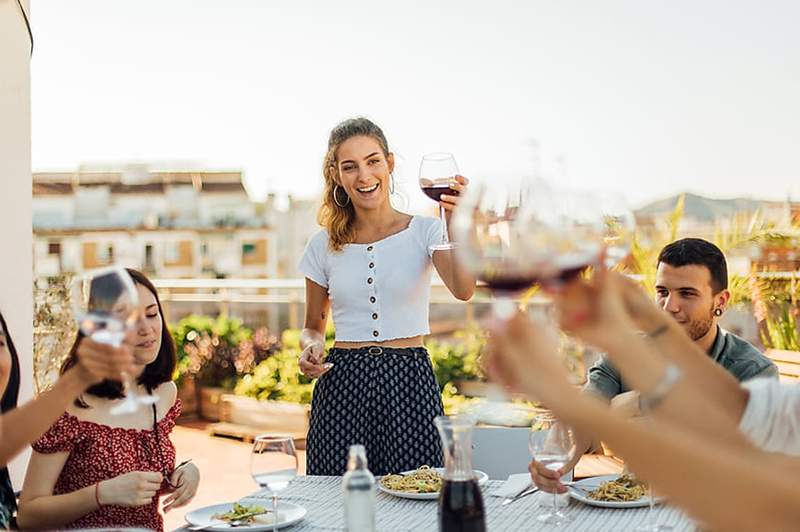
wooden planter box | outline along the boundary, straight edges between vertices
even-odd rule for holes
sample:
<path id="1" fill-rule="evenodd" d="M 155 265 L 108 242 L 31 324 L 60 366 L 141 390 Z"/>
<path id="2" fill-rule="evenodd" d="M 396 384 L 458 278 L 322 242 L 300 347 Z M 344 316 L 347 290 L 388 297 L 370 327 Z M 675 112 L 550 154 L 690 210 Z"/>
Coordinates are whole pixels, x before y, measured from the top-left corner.
<path id="1" fill-rule="evenodd" d="M 764 353 L 778 366 L 781 381 L 800 383 L 800 351 L 781 350 L 773 349 L 769 349 Z"/>
<path id="2" fill-rule="evenodd" d="M 486 397 L 490 384 L 484 381 L 472 380 L 460 380 L 453 383 L 455 386 L 459 394 L 469 397 Z"/>
<path id="3" fill-rule="evenodd" d="M 221 413 L 221 404 L 222 396 L 227 392 L 222 388 L 200 386 L 199 389 L 198 399 L 199 415 L 204 419 L 211 421 L 219 421 Z"/>
<path id="4" fill-rule="evenodd" d="M 284 433 L 295 435 L 305 435 L 308 430 L 311 406 L 293 403 L 277 401 L 264 401 L 249 397 L 226 394 L 221 399 L 220 421 L 253 427 L 265 432 Z"/>
<path id="5" fill-rule="evenodd" d="M 195 416 L 198 412 L 198 395 L 196 383 L 194 377 L 188 376 L 184 376 L 181 380 L 180 384 L 178 387 L 178 397 L 181 401 L 182 405 L 182 416 Z"/>

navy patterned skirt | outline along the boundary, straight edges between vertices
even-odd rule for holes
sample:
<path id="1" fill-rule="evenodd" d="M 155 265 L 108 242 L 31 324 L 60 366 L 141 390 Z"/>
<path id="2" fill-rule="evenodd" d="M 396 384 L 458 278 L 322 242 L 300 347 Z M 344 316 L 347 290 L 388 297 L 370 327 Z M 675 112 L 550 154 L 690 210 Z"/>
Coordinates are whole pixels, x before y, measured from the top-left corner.
<path id="1" fill-rule="evenodd" d="M 442 467 L 441 442 L 433 421 L 436 416 L 443 415 L 443 406 L 430 359 L 425 348 L 386 348 L 375 346 L 353 349 L 331 348 L 326 361 L 333 363 L 332 369 L 322 376 L 316 384 L 313 395 L 309 433 L 307 439 L 307 475 L 341 475 L 345 472 L 349 445 L 362 444 L 366 447 L 369 468 L 376 476 L 414 469 L 426 464 L 435 467 Z"/>

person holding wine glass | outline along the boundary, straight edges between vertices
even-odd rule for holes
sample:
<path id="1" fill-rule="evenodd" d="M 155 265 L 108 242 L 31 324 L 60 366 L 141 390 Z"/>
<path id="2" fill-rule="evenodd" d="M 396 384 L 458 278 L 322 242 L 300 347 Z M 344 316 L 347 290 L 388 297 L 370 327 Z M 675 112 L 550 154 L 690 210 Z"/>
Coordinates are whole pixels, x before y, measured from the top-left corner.
<path id="1" fill-rule="evenodd" d="M 718 322 L 726 309 L 729 298 L 727 264 L 724 254 L 716 245 L 699 238 L 682 238 L 666 245 L 658 254 L 655 284 L 656 302 L 664 311 L 664 316 L 669 316 L 679 324 L 689 338 L 714 362 L 724 368 L 740 382 L 761 378 L 778 379 L 778 370 L 775 363 L 747 341 L 722 328 Z M 603 356 L 588 371 L 588 380 L 584 390 L 608 401 L 616 408 L 632 417 L 641 415 L 638 405 L 638 392 L 631 390 L 618 370 L 607 357 Z M 545 491 L 566 492 L 566 487 L 560 484 L 558 474 L 532 461 L 529 467 L 534 483 Z M 579 453 L 563 470 L 570 471 L 583 453 L 599 446 L 599 441 L 590 434 L 579 431 L 576 435 Z"/>
<path id="2" fill-rule="evenodd" d="M 170 335 L 156 289 L 145 275 L 135 270 L 127 269 L 137 294 L 129 299 L 137 302 L 135 326 L 124 337 L 124 343 L 132 349 L 134 362 L 130 375 L 135 378 L 137 392 L 158 399 L 148 408 L 140 408 L 124 414 L 115 414 L 115 406 L 124 399 L 124 386 L 119 380 L 105 380 L 88 388 L 34 445 L 21 496 L 17 522 L 23 528 L 42 528 L 139 527 L 162 531 L 163 521 L 158 509 L 159 497 L 166 494 L 164 511 L 188 504 L 195 495 L 199 481 L 199 471 L 193 464 L 185 462 L 175 468 L 176 452 L 169 436 L 182 407 L 172 377 L 176 362 L 175 345 Z M 78 362 L 77 356 L 87 339 L 81 330 L 61 370 L 66 376 Z"/>
<path id="3" fill-rule="evenodd" d="M 0 529 L 8 529 L 17 506 L 15 494 L 6 465 L 28 445 L 40 437 L 47 429 L 83 391 L 104 379 L 119 379 L 124 371 L 128 371 L 133 361 L 131 350 L 128 346 L 115 347 L 88 340 L 81 345 L 76 353 L 76 364 L 61 376 L 51 389 L 43 392 L 18 408 L 17 404 L 21 380 L 18 355 L 4 318 L 0 312 L 0 404 L 0 423 L 4 429 L 0 438 Z"/>
<path id="4" fill-rule="evenodd" d="M 519 314 L 493 331 L 485 364 L 491 377 L 518 391 L 545 402 L 559 417 L 577 429 L 597 434 L 610 443 L 637 475 L 655 483 L 671 504 L 679 506 L 700 522 L 703 529 L 736 530 L 794 530 L 800 520 L 800 489 L 791 473 L 800 467 L 797 433 L 800 393 L 794 393 L 794 401 L 787 400 L 794 385 L 783 385 L 782 400 L 763 391 L 780 389 L 780 385 L 769 379 L 759 379 L 740 385 L 732 375 L 706 357 L 698 356 L 702 352 L 682 331 L 679 324 L 661 312 L 632 280 L 600 268 L 591 280 L 577 280 L 556 296 L 562 329 L 606 350 L 631 386 L 640 391 L 644 410 L 649 413 L 648 423 L 631 423 L 592 394 L 582 394 L 570 385 L 563 364 L 552 355 L 556 347 L 556 332 Z"/>
<path id="5" fill-rule="evenodd" d="M 314 475 L 341 475 L 345 472 L 348 449 L 353 444 L 364 444 L 372 471 L 377 475 L 417 468 L 421 465 L 441 466 L 442 460 L 441 445 L 432 420 L 444 411 L 429 357 L 423 346 L 423 335 L 429 333 L 428 313 L 432 267 L 456 299 L 467 300 L 474 294 L 475 278 L 456 263 L 451 250 L 435 248 L 442 243 L 442 223 L 438 219 L 410 215 L 396 210 L 389 201 L 393 183 L 394 156 L 381 129 L 366 118 L 356 118 L 343 121 L 331 131 L 323 167 L 325 187 L 319 221 L 324 228 L 310 239 L 298 269 L 306 276 L 306 316 L 301 338 L 300 370 L 307 376 L 319 379 L 315 386 L 307 445 L 308 473 Z M 439 195 L 439 204 L 448 218 L 469 182 L 457 174 L 449 183 L 451 193 Z M 324 357 L 324 333 L 330 310 L 336 328 L 335 347 Z"/>

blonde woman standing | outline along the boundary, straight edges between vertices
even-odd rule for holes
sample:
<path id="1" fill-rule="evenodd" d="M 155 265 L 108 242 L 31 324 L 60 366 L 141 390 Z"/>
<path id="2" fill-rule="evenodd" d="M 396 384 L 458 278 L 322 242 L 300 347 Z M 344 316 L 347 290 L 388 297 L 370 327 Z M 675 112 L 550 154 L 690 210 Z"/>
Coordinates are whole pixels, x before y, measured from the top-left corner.
<path id="1" fill-rule="evenodd" d="M 444 412 L 429 356 L 423 345 L 423 336 L 429 333 L 428 313 L 432 266 L 452 294 L 461 301 L 472 297 L 476 280 L 454 262 L 451 250 L 430 251 L 430 246 L 439 243 L 442 227 L 439 219 L 409 215 L 393 208 L 390 202 L 394 159 L 381 128 L 363 117 L 343 121 L 332 130 L 323 167 L 325 191 L 318 219 L 323 228 L 310 240 L 298 268 L 306 277 L 306 318 L 301 340 L 300 370 L 307 376 L 320 379 L 315 386 L 307 445 L 308 473 L 314 475 L 341 475 L 345 470 L 348 447 L 353 444 L 365 444 L 371 471 L 378 475 L 416 468 L 425 464 L 441 466 L 442 451 L 432 420 Z M 456 175 L 451 194 L 442 196 L 441 204 L 449 216 L 469 181 Z M 326 357 L 324 351 L 324 331 L 331 309 L 336 330 L 335 344 Z"/>

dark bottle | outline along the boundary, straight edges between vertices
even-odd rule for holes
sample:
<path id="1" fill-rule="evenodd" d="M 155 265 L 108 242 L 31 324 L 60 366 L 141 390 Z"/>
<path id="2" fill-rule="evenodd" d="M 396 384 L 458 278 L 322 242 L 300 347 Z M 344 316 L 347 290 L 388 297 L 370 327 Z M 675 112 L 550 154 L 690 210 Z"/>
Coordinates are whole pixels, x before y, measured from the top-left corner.
<path id="1" fill-rule="evenodd" d="M 444 532 L 482 532 L 486 531 L 485 520 L 485 515 L 482 497 L 478 484 L 475 479 L 461 481 L 455 480 L 445 480 L 440 496 L 439 509 L 439 531 Z"/>
<path id="2" fill-rule="evenodd" d="M 485 532 L 486 528 L 485 513 L 482 495 L 471 462 L 471 436 L 473 424 L 469 418 L 440 416 L 434 420 L 443 444 L 445 467 L 444 479 L 439 499 L 439 532 Z"/>

